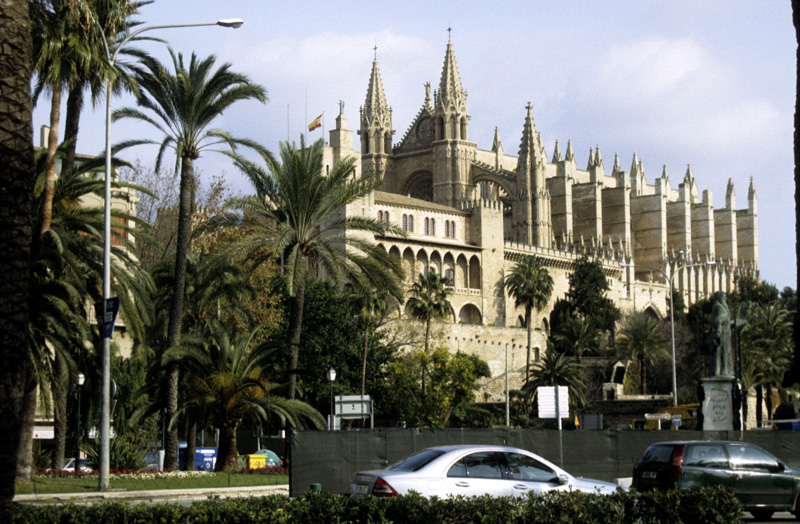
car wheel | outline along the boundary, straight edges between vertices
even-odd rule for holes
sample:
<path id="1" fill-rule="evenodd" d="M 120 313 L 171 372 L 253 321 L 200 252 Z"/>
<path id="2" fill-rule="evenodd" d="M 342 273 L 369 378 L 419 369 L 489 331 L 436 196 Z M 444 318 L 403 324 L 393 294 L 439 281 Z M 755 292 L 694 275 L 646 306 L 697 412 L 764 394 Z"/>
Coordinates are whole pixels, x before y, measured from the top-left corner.
<path id="1" fill-rule="evenodd" d="M 751 509 L 750 512 L 756 520 L 770 520 L 773 514 L 775 512 L 771 510 L 759 509 Z"/>

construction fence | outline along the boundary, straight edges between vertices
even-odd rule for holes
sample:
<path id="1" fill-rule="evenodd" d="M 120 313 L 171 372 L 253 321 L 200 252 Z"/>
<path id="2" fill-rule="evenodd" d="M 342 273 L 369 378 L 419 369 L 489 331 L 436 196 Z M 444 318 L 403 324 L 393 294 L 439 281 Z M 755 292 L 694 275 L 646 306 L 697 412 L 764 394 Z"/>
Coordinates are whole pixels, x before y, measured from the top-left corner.
<path id="1" fill-rule="evenodd" d="M 663 431 L 620 430 L 570 431 L 511 429 L 461 429 L 381 428 L 340 431 L 292 431 L 291 436 L 290 496 L 298 496 L 308 491 L 312 484 L 321 484 L 323 490 L 334 494 L 346 494 L 350 492 L 353 474 L 359 471 L 383 468 L 413 453 L 432 446 L 461 444 L 474 445 L 504 445 L 528 450 L 543 457 L 574 475 L 610 481 L 620 478 L 631 477 L 634 464 L 651 443 L 681 440 L 731 440 L 751 442 L 767 450 L 791 466 L 800 467 L 800 438 L 791 431 Z"/>

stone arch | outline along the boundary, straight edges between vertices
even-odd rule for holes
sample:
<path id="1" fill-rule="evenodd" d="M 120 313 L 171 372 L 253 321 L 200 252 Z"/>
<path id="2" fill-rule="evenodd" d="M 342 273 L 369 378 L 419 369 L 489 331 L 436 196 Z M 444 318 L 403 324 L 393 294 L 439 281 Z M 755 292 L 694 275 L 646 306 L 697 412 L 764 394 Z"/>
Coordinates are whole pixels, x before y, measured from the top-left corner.
<path id="1" fill-rule="evenodd" d="M 455 286 L 455 280 L 456 268 L 455 261 L 452 254 L 448 251 L 443 258 L 442 267 L 442 274 L 450 280 L 450 286 Z"/>
<path id="2" fill-rule="evenodd" d="M 651 317 L 656 320 L 662 320 L 662 316 L 656 307 L 652 304 L 648 304 L 644 309 L 642 313 Z"/>
<path id="3" fill-rule="evenodd" d="M 443 265 L 442 261 L 441 256 L 438 251 L 433 251 L 429 258 L 429 268 L 433 270 L 440 275 L 443 275 Z"/>
<path id="4" fill-rule="evenodd" d="M 532 349 L 532 357 L 534 361 L 536 361 L 540 360 L 541 356 L 541 348 L 535 345 Z"/>
<path id="5" fill-rule="evenodd" d="M 482 324 L 482 316 L 480 311 L 478 307 L 471 303 L 467 303 L 461 308 L 459 312 L 458 319 L 459 323 L 466 324 Z"/>
<path id="6" fill-rule="evenodd" d="M 431 171 L 425 170 L 418 170 L 413 173 L 407 178 L 402 187 L 401 194 L 410 196 L 424 201 L 433 202 L 433 175 Z"/>
<path id="7" fill-rule="evenodd" d="M 521 328 L 525 328 L 526 324 L 525 319 L 523 315 L 518 315 L 516 325 L 516 327 Z"/>
<path id="8" fill-rule="evenodd" d="M 542 318 L 542 328 L 546 336 L 550 337 L 549 336 L 550 333 L 549 328 L 549 321 L 547 317 Z"/>
<path id="9" fill-rule="evenodd" d="M 402 262 L 402 256 L 398 247 L 396 246 L 392 246 L 389 250 L 389 255 L 397 260 Z"/>
<path id="10" fill-rule="evenodd" d="M 477 256 L 473 255 L 470 259 L 469 264 L 469 268 L 468 287 L 471 289 L 481 289 L 481 272 L 480 263 Z"/>
<path id="11" fill-rule="evenodd" d="M 444 118 L 441 116 L 435 119 L 435 132 L 436 140 L 441 140 L 445 138 L 444 133 Z"/>
<path id="12" fill-rule="evenodd" d="M 458 256 L 456 263 L 456 288 L 468 288 L 468 265 L 466 257 L 462 254 Z"/>
<path id="13" fill-rule="evenodd" d="M 413 252 L 411 248 L 406 248 L 403 253 L 402 260 L 402 266 L 405 273 L 407 277 L 412 282 L 416 281 L 417 275 L 415 265 L 415 257 Z"/>
<path id="14" fill-rule="evenodd" d="M 390 131 L 385 131 L 383 137 L 383 153 L 389 154 L 390 153 L 392 148 L 391 144 L 392 138 L 392 132 Z"/>
<path id="15" fill-rule="evenodd" d="M 466 117 L 462 117 L 460 121 L 460 139 L 463 140 L 468 140 L 467 133 L 468 128 L 467 127 L 467 121 Z"/>
<path id="16" fill-rule="evenodd" d="M 427 275 L 428 273 L 428 266 L 429 258 L 427 253 L 424 249 L 420 249 L 417 253 L 416 260 L 416 269 L 415 273 L 421 273 Z"/>
<path id="17" fill-rule="evenodd" d="M 490 198 L 502 201 L 506 203 L 510 202 L 509 195 L 513 193 L 515 185 L 515 181 L 492 172 L 475 170 L 477 171 L 472 178 L 471 183 L 476 186 L 478 192 L 477 197 L 481 197 L 483 191 L 482 187 L 486 187 L 486 191 Z"/>

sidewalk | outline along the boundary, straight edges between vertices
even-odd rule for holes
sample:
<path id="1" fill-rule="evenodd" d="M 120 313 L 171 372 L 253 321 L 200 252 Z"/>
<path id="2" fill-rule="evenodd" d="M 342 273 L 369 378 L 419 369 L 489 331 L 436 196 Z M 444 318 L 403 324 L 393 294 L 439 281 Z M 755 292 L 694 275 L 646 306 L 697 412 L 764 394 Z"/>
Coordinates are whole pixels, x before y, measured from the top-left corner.
<path id="1" fill-rule="evenodd" d="M 208 488 L 164 490 L 122 491 L 92 492 L 82 493 L 59 493 L 36 495 L 16 495 L 12 502 L 26 504 L 64 504 L 70 502 L 81 504 L 88 504 L 106 501 L 126 501 L 134 503 L 143 502 L 180 502 L 204 500 L 210 497 L 218 497 L 222 499 L 243 497 L 276 495 L 289 496 L 289 484 L 285 485 L 256 486 L 225 488 Z"/>

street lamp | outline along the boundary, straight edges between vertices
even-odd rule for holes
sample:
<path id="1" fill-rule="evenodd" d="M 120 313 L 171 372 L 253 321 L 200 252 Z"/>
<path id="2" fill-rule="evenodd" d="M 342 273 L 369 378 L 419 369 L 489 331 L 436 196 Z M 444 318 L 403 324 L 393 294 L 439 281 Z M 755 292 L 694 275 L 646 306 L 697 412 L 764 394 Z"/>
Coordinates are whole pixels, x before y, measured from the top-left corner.
<path id="1" fill-rule="evenodd" d="M 83 373 L 78 373 L 77 378 L 77 392 L 76 437 L 76 450 L 74 463 L 74 471 L 76 474 L 80 472 L 80 461 L 82 429 L 81 426 L 81 391 L 85 381 L 85 377 Z"/>
<path id="2" fill-rule="evenodd" d="M 674 313 L 673 292 L 673 280 L 675 275 L 682 269 L 701 266 L 711 265 L 715 265 L 716 261 L 708 261 L 704 263 L 697 263 L 675 267 L 670 276 L 662 269 L 656 267 L 646 266 L 635 266 L 634 264 L 620 263 L 620 267 L 625 268 L 636 267 L 647 270 L 660 272 L 668 280 L 669 286 L 670 312 L 671 339 L 672 375 L 672 383 L 673 405 L 678 406 L 677 393 L 677 382 L 676 359 Z M 679 257 L 683 256 L 683 251 L 679 251 Z"/>
<path id="3" fill-rule="evenodd" d="M 336 372 L 334 368 L 330 368 L 327 374 L 330 385 L 330 413 L 329 430 L 331 431 L 335 430 L 335 422 L 334 405 L 333 388 L 333 384 L 336 378 Z"/>
<path id="4" fill-rule="evenodd" d="M 111 380 L 110 375 L 110 342 L 111 334 L 106 331 L 106 324 L 114 320 L 106 318 L 106 310 L 111 298 L 111 277 L 110 248 L 111 226 L 110 204 L 111 200 L 111 139 L 110 135 L 111 119 L 111 87 L 110 80 L 106 78 L 105 163 L 104 188 L 104 237 L 103 260 L 103 301 L 101 311 L 101 317 L 102 357 L 102 395 L 100 430 L 99 491 L 110 489 L 109 474 L 110 403 Z M 143 32 L 159 29 L 210 26 L 218 25 L 223 27 L 238 28 L 243 24 L 243 19 L 224 19 L 210 23 L 155 25 L 142 28 L 130 33 L 118 43 L 111 53 L 102 25 L 97 21 L 99 32 L 103 42 L 106 57 L 111 67 L 115 66 L 117 56 L 127 42 Z"/>

